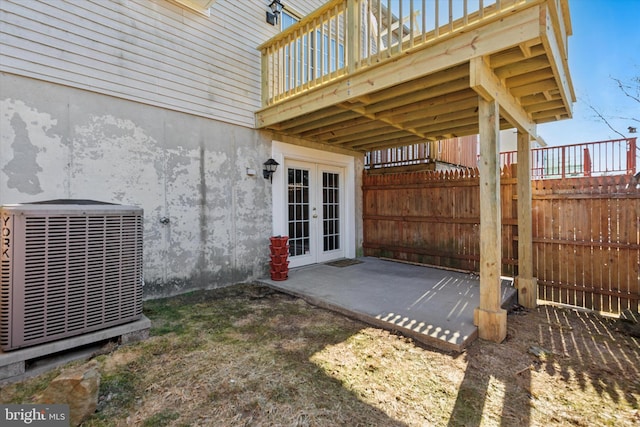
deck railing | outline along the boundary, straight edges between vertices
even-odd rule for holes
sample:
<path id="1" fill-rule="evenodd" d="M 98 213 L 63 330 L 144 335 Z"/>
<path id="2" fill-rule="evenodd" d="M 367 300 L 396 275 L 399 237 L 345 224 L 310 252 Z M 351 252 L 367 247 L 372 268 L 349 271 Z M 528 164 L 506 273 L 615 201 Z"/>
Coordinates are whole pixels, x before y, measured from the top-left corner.
<path id="1" fill-rule="evenodd" d="M 562 178 L 619 175 L 633 175 L 640 172 L 640 148 L 637 143 L 637 138 L 620 139 L 582 143 L 560 146 L 545 147 L 532 149 L 531 156 L 531 169 L 532 179 L 557 179 Z M 366 152 L 364 161 L 366 169 L 374 169 L 423 164 L 439 161 L 472 168 L 477 167 L 477 135 L 434 142 L 428 142 Z M 517 151 L 500 152 L 500 168 L 517 163 Z M 455 149 L 452 154 L 447 147 Z"/>
<path id="2" fill-rule="evenodd" d="M 381 169 L 400 166 L 408 166 L 440 162 L 459 167 L 466 168 L 473 168 L 477 166 L 477 157 L 478 135 L 469 135 L 471 136 L 460 137 L 439 141 L 418 143 L 405 146 L 375 150 L 365 153 L 364 165 L 365 169 Z"/>
<path id="3" fill-rule="evenodd" d="M 531 155 L 531 170 L 533 179 L 542 179 L 618 175 L 623 174 L 632 175 L 638 172 L 638 155 L 637 138 L 620 139 L 576 144 L 561 146 L 546 147 L 533 149 Z M 517 163 L 517 151 L 500 153 L 501 166 Z"/>
<path id="4" fill-rule="evenodd" d="M 566 0 L 332 0 L 314 12 L 259 47 L 262 54 L 262 96 L 263 106 L 268 106 L 362 69 L 388 60 L 462 31 L 467 31 L 500 18 L 519 9 L 544 2 L 548 4 L 553 19 L 560 22 L 554 28 L 559 29 L 558 40 L 562 40 L 561 50 L 566 46 L 567 26 L 570 21 L 564 17 Z"/>
<path id="5" fill-rule="evenodd" d="M 426 164 L 433 162 L 431 154 L 430 143 L 419 143 L 406 146 L 377 150 L 365 153 L 364 165 L 365 169 L 376 169 L 403 166 Z"/>

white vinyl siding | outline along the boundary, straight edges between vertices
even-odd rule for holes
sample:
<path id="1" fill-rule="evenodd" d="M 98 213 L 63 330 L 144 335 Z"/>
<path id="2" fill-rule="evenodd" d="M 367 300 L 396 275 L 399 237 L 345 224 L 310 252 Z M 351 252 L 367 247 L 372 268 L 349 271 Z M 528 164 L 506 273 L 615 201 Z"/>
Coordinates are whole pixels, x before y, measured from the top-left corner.
<path id="1" fill-rule="evenodd" d="M 211 8 L 211 16 L 207 17 L 167 0 L 61 0 L 42 2 L 31 0 L 0 0 L 0 52 L 2 56 L 0 71 L 22 75 L 115 96 L 250 127 L 254 127 L 254 113 L 260 106 L 260 54 L 255 48 L 279 31 L 265 22 L 266 5 L 254 4 L 249 9 L 244 2 L 217 0 Z M 323 2 L 300 2 L 307 14 Z"/>

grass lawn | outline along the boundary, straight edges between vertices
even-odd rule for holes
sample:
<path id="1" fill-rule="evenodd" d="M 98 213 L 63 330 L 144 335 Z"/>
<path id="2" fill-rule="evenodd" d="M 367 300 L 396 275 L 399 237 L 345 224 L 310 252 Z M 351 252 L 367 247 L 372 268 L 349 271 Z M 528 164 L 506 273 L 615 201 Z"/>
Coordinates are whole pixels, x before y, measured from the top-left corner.
<path id="1" fill-rule="evenodd" d="M 144 310 L 152 322 L 151 338 L 143 342 L 107 350 L 96 358 L 102 377 L 98 410 L 85 426 L 388 426 L 547 426 L 552 425 L 601 426 L 640 425 L 640 340 L 620 331 L 620 321 L 582 312 L 545 306 L 509 315 L 507 340 L 502 345 L 477 340 L 463 354 L 451 354 L 419 346 L 410 339 L 366 325 L 261 286 L 245 284 L 146 302 Z M 1 388 L 0 403 L 29 403 L 59 371 Z"/>

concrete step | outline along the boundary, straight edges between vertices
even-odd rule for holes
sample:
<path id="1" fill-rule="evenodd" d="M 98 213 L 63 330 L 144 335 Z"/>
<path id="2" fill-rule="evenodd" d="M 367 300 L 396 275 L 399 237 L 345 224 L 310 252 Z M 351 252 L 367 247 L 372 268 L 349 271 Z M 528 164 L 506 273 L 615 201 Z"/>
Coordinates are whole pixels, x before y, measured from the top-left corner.
<path id="1" fill-rule="evenodd" d="M 501 279 L 501 289 L 502 295 L 501 302 L 502 300 L 501 308 L 509 311 L 514 307 L 518 305 L 518 295 L 517 290 L 514 286 L 514 279 L 510 277 L 506 277 L 502 276 Z"/>

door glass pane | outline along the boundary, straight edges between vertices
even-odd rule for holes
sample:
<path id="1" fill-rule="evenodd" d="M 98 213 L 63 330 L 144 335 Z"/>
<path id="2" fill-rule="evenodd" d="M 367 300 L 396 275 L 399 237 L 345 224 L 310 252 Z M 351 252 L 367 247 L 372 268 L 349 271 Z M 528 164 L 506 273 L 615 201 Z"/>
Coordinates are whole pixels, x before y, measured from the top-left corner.
<path id="1" fill-rule="evenodd" d="M 304 169 L 288 168 L 288 213 L 289 251 L 290 256 L 296 256 L 308 254 L 310 249 L 309 216 L 309 171 Z"/>
<path id="2" fill-rule="evenodd" d="M 340 249 L 340 238 L 339 198 L 339 174 L 335 173 L 323 172 L 322 180 L 323 184 L 322 194 L 323 194 L 322 208 L 323 216 L 323 250 L 328 251 Z"/>

